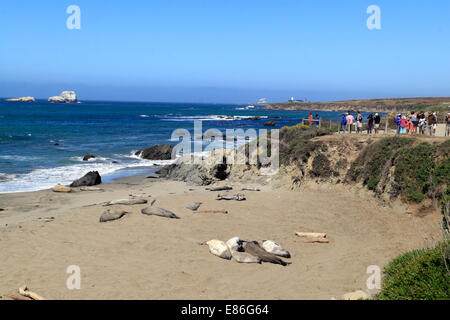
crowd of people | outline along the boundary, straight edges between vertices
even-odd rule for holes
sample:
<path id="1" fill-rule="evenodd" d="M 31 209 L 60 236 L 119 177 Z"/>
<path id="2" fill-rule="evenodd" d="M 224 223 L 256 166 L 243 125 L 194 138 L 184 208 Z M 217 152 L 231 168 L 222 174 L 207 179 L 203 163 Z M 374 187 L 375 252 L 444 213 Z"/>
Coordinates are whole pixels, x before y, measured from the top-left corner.
<path id="1" fill-rule="evenodd" d="M 352 126 L 355 126 L 356 133 L 362 133 L 363 129 L 363 125 L 364 119 L 361 113 L 358 110 L 355 117 L 349 111 L 347 114 L 343 113 L 341 119 L 340 126 L 344 134 L 345 133 L 352 133 Z M 381 122 L 381 116 L 376 112 L 375 115 L 371 114 L 367 117 L 367 133 L 370 134 L 374 133 L 377 134 L 379 130 Z"/>
<path id="2" fill-rule="evenodd" d="M 438 121 L 436 112 L 421 112 L 417 113 L 413 111 L 408 114 L 397 114 L 395 121 L 396 127 L 396 133 L 400 135 L 407 134 L 424 134 L 426 133 L 431 136 L 435 136 Z M 354 117 L 351 112 L 343 113 L 341 118 L 340 127 L 343 133 L 351 133 L 354 125 L 356 133 L 363 133 L 363 126 L 364 118 L 360 112 L 358 111 Z M 381 119 L 380 114 L 376 113 L 374 114 L 369 114 L 366 119 L 367 121 L 367 134 L 378 134 L 380 129 Z M 450 136 L 450 111 L 446 116 L 445 121 L 446 125 L 445 132 L 445 136 Z"/>
<path id="3" fill-rule="evenodd" d="M 417 113 L 413 111 L 408 115 L 397 114 L 395 122 L 396 124 L 396 134 L 410 134 L 412 135 L 417 134 L 423 134 L 427 133 L 431 136 L 435 136 L 438 121 L 436 112 L 421 112 Z M 450 113 L 448 113 L 446 117 L 447 128 L 446 129 L 446 135 L 448 134 L 449 128 L 449 117 Z"/>

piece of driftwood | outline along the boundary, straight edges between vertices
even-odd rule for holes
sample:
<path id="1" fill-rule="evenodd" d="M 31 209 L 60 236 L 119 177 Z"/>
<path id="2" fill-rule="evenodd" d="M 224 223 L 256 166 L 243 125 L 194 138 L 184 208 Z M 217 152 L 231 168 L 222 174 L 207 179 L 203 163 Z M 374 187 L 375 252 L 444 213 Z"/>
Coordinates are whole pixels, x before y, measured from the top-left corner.
<path id="1" fill-rule="evenodd" d="M 326 238 L 327 234 L 325 233 L 316 233 L 300 232 L 296 232 L 296 235 L 300 237 L 317 238 Z"/>
<path id="2" fill-rule="evenodd" d="M 218 194 L 216 200 L 231 200 L 242 201 L 246 200 L 245 195 L 241 194 L 237 194 L 232 196 L 222 195 Z"/>
<path id="3" fill-rule="evenodd" d="M 268 262 L 285 266 L 289 264 L 277 256 L 273 254 L 268 252 L 261 247 L 257 241 L 252 241 L 250 242 L 245 242 L 243 247 L 245 252 L 251 255 L 259 258 L 264 262 Z"/>
<path id="4" fill-rule="evenodd" d="M 212 213 L 214 214 L 219 213 L 224 214 L 228 214 L 228 211 L 224 210 L 204 210 L 200 211 L 196 211 L 195 213 L 203 213 L 207 214 Z"/>
<path id="5" fill-rule="evenodd" d="M 19 288 L 19 293 L 24 296 L 27 297 L 28 297 L 34 300 L 46 300 L 46 299 L 39 295 L 29 290 L 26 286 L 23 286 Z"/>
<path id="6" fill-rule="evenodd" d="M 329 240 L 325 237 L 327 236 L 326 233 L 314 233 L 300 232 L 296 232 L 296 235 L 301 238 L 296 240 L 296 241 L 306 243 L 329 243 Z"/>
<path id="7" fill-rule="evenodd" d="M 14 295 L 7 294 L 3 294 L 2 296 L 7 297 L 14 300 L 22 300 L 29 301 L 30 299 Z"/>
<path id="8" fill-rule="evenodd" d="M 232 187 L 226 186 L 221 186 L 223 187 L 207 188 L 206 189 L 206 190 L 213 191 L 228 191 L 233 189 Z"/>

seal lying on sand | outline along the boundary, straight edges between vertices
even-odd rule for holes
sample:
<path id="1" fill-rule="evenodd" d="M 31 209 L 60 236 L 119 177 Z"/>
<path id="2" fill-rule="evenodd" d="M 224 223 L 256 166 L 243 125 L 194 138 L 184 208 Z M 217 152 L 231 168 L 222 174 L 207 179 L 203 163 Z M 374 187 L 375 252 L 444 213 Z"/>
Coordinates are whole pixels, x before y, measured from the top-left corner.
<path id="1" fill-rule="evenodd" d="M 235 251 L 233 252 L 232 253 L 232 258 L 237 261 L 235 262 L 242 263 L 261 263 L 261 259 L 258 257 L 245 252 L 241 252 Z"/>
<path id="2" fill-rule="evenodd" d="M 283 248 L 278 244 L 271 240 L 263 240 L 262 248 L 266 250 L 266 251 L 275 255 L 287 258 L 290 258 L 291 256 L 289 252 Z"/>
<path id="3" fill-rule="evenodd" d="M 218 240 L 211 240 L 206 242 L 209 248 L 210 253 L 211 253 L 221 258 L 225 259 L 230 260 L 232 256 L 230 251 L 228 247 L 225 243 L 225 242 Z M 204 244 L 206 243 L 201 243 Z"/>
<path id="4" fill-rule="evenodd" d="M 261 259 L 258 257 L 248 254 L 250 253 L 242 252 L 244 251 L 243 246 L 244 240 L 243 240 L 238 237 L 234 237 L 230 239 L 229 239 L 226 243 L 231 253 L 233 259 L 240 263 L 261 263 Z"/>
<path id="5" fill-rule="evenodd" d="M 127 212 L 123 210 L 119 209 L 107 209 L 106 211 L 101 214 L 99 221 L 102 222 L 106 222 L 116 220 L 122 218 Z"/>
<path id="6" fill-rule="evenodd" d="M 243 246 L 245 252 L 253 256 L 255 256 L 259 258 L 264 262 L 268 262 L 276 264 L 280 264 L 284 266 L 291 264 L 284 261 L 280 258 L 277 256 L 273 254 L 268 252 L 261 247 L 257 241 L 253 241 L 249 242 L 245 242 Z"/>
<path id="7" fill-rule="evenodd" d="M 147 215 L 154 215 L 169 218 L 176 219 L 180 219 L 177 215 L 170 211 L 162 208 L 156 207 L 153 206 L 156 200 L 154 200 L 149 207 L 145 208 L 141 210 L 141 213 Z"/>
<path id="8" fill-rule="evenodd" d="M 145 199 L 120 199 L 118 200 L 113 200 L 103 204 L 103 206 L 120 205 L 129 205 L 146 204 L 148 201 Z"/>

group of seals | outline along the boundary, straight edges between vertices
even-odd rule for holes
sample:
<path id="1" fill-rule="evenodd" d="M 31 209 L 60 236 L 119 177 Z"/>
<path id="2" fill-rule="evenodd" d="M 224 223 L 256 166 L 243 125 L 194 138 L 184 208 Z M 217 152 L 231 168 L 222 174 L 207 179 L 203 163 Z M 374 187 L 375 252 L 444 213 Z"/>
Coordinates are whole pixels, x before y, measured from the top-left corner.
<path id="1" fill-rule="evenodd" d="M 255 263 L 268 262 L 285 266 L 291 263 L 283 261 L 279 256 L 290 258 L 290 253 L 278 244 L 270 240 L 264 240 L 262 248 L 257 241 L 251 241 L 243 240 L 238 237 L 234 237 L 225 242 L 218 240 L 211 240 L 205 243 L 200 244 L 207 244 L 211 253 L 224 259 L 230 260 L 232 258 L 241 263 Z"/>

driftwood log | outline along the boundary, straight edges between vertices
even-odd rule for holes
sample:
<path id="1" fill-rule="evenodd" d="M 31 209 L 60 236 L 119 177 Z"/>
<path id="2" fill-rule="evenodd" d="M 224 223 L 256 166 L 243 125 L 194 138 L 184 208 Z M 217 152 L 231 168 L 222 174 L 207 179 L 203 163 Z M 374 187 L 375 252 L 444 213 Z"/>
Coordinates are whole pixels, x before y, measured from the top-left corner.
<path id="1" fill-rule="evenodd" d="M 296 235 L 301 238 L 296 241 L 307 243 L 329 243 L 329 240 L 325 237 L 327 236 L 326 233 L 316 233 L 300 232 L 296 232 Z"/>
<path id="2" fill-rule="evenodd" d="M 3 294 L 2 296 L 7 297 L 14 300 L 24 300 L 28 301 L 31 300 L 23 297 L 22 297 L 14 295 L 7 294 Z"/>
<path id="3" fill-rule="evenodd" d="M 26 286 L 23 286 L 19 288 L 19 293 L 24 296 L 30 298 L 34 300 L 46 300 L 46 299 L 39 295 L 29 290 Z"/>

